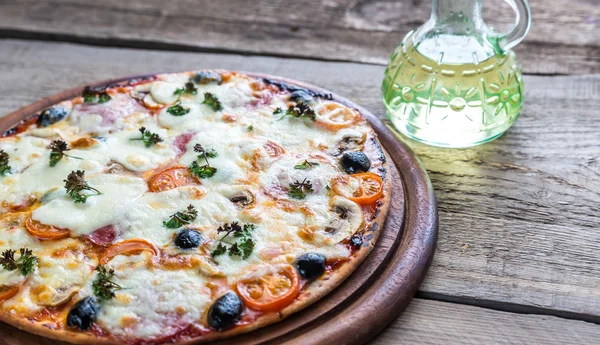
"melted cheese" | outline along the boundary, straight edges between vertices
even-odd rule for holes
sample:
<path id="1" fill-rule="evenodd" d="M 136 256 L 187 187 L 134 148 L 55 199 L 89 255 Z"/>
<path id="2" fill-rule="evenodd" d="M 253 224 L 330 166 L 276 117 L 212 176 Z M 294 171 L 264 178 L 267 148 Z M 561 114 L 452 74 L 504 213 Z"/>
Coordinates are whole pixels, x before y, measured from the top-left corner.
<path id="1" fill-rule="evenodd" d="M 155 144 L 150 147 L 146 147 L 143 141 L 134 139 L 142 138 L 139 129 L 128 129 L 116 133 L 107 138 L 106 143 L 109 149 L 109 156 L 111 160 L 119 163 L 129 170 L 142 172 L 153 169 L 160 165 L 166 164 L 175 157 L 176 154 L 172 145 L 171 140 L 164 140 Z M 147 131 L 158 134 L 162 138 L 167 138 L 167 130 L 154 125 L 146 127 Z"/>
<path id="2" fill-rule="evenodd" d="M 64 180 L 71 171 L 78 170 L 84 170 L 88 176 L 95 173 L 102 171 L 109 160 L 108 151 L 107 146 L 98 141 L 96 144 L 86 149 L 74 149 L 67 152 L 70 156 L 81 158 L 64 157 L 53 167 L 49 166 L 50 151 L 46 149 L 37 160 L 20 174 L 8 176 L 2 179 L 2 188 L 0 190 L 0 202 L 4 202 L 12 205 L 17 205 L 31 198 L 41 199 L 44 195 L 58 190 L 64 187 Z"/>
<path id="3" fill-rule="evenodd" d="M 174 213 L 185 210 L 188 205 L 193 205 L 198 212 L 198 216 L 191 226 L 201 229 L 216 229 L 221 223 L 235 221 L 239 212 L 232 203 L 221 194 L 213 192 L 206 193 L 197 187 L 182 187 L 159 193 L 148 193 L 136 201 L 129 207 L 120 225 L 125 230 L 122 236 L 123 239 L 136 238 L 148 239 L 157 246 L 167 246 L 171 245 L 176 230 L 167 228 L 162 224 Z"/>
<path id="4" fill-rule="evenodd" d="M 117 292 L 117 296 L 103 305 L 97 321 L 100 326 L 111 331 L 113 335 L 121 336 L 127 338 L 139 338 L 150 339 L 173 334 L 191 324 L 199 321 L 210 303 L 210 291 L 205 285 L 208 280 L 197 273 L 183 270 L 177 271 L 166 271 L 137 265 L 132 268 L 116 271 L 114 282 L 125 288 Z M 88 294 L 92 294 L 91 286 L 87 285 Z"/>
<path id="5" fill-rule="evenodd" d="M 147 189 L 145 181 L 137 177 L 107 174 L 100 174 L 89 179 L 87 184 L 101 191 L 101 195 L 89 197 L 85 203 L 75 203 L 71 197 L 67 195 L 65 191 L 59 191 L 52 200 L 33 211 L 31 218 L 41 223 L 71 230 L 72 236 L 89 234 L 95 230 L 107 225 L 113 224 L 121 219 L 127 207 L 137 199 L 141 197 Z"/>
<path id="6" fill-rule="evenodd" d="M 209 123 L 194 136 L 186 146 L 186 153 L 179 161 L 183 166 L 188 166 L 194 161 L 198 159 L 198 153 L 194 151 L 194 145 L 199 144 L 203 146 L 206 150 L 214 150 L 218 153 L 217 157 L 209 159 L 212 166 L 218 169 L 215 175 L 209 179 L 204 180 L 203 183 L 206 186 L 230 185 L 248 177 L 247 172 L 250 165 L 248 161 L 255 152 L 264 145 L 265 140 L 252 138 L 248 135 L 247 130 L 243 129 L 238 126 L 233 126 L 222 123 Z M 198 163 L 204 166 L 204 162 L 201 158 Z"/>
<path id="7" fill-rule="evenodd" d="M 20 172 L 42 158 L 47 151 L 46 147 L 49 145 L 50 141 L 42 138 L 27 136 L 17 136 L 8 138 L 0 142 L 0 148 L 9 154 L 9 163 L 11 167 L 11 172 L 15 174 Z"/>
<path id="8" fill-rule="evenodd" d="M 112 100 L 103 104 L 78 104 L 66 119 L 46 128 L 33 128 L 12 138 L 0 139 L 0 148 L 9 154 L 13 173 L 0 179 L 0 202 L 5 212 L 20 205 L 25 212 L 0 216 L 0 250 L 30 248 L 40 259 L 34 273 L 26 278 L 15 271 L 0 270 L 0 285 L 24 285 L 16 296 L 0 304 L 2 310 L 27 316 L 69 298 L 79 299 L 93 294 L 92 284 L 96 278 L 97 254 L 86 254 L 86 244 L 79 238 L 110 224 L 117 230 L 117 242 L 133 239 L 143 239 L 155 245 L 161 252 L 161 258 L 153 258 L 149 250 L 133 255 L 116 255 L 107 265 L 115 270 L 114 282 L 123 287 L 114 298 L 103 304 L 96 324 L 119 339 L 149 341 L 173 334 L 191 324 L 205 325 L 205 316 L 214 296 L 207 284 L 215 277 L 224 278 L 232 285 L 251 272 L 258 274 L 276 265 L 293 263 L 300 255 L 309 252 L 321 253 L 330 259 L 350 257 L 350 250 L 342 242 L 361 226 L 363 215 L 358 205 L 335 194 L 330 188 L 331 179 L 344 174 L 339 168 L 337 154 L 348 138 L 358 142 L 373 132 L 363 121 L 349 128 L 334 131 L 308 119 L 273 114 L 276 108 L 287 109 L 289 98 L 286 93 L 272 94 L 268 90 L 253 91 L 254 80 L 233 74 L 221 84 L 196 85 L 198 93 L 175 95 L 189 81 L 191 73 L 161 74 L 153 81 L 135 86 L 131 93 L 111 91 Z M 158 171 L 173 166 L 189 167 L 196 160 L 200 166 L 207 163 L 194 149 L 196 143 L 219 154 L 208 161 L 217 170 L 213 177 L 198 180 L 195 184 L 155 193 L 147 191 L 147 180 Z M 224 234 L 216 230 L 225 223 L 256 224 L 251 236 L 255 244 L 252 254 L 246 259 L 225 254 L 213 258 L 210 254 L 218 245 Z M 180 229 L 168 229 L 163 224 L 172 215 L 185 209 L 192 204 L 199 214 L 188 226 L 200 232 L 203 240 L 199 249 L 185 250 L 175 247 L 173 240 Z M 90 147 L 69 150 L 68 154 L 82 159 L 64 158 L 54 167 L 49 167 L 49 142 L 59 137 L 70 142 L 92 135 L 105 137 Z M 64 180 L 70 172 L 84 169 L 86 181 L 103 194 L 89 197 L 85 203 L 77 203 L 65 193 Z M 41 223 L 71 230 L 71 237 L 63 240 L 41 242 L 30 236 L 23 224 L 30 213 L 32 219 Z M 290 183 L 310 180 L 313 190 L 300 200 L 289 197 Z M 140 126 L 159 135 L 163 141 L 146 148 L 141 140 Z M 224 108 L 216 112 L 204 103 L 206 92 L 216 95 Z M 194 263 L 175 267 L 161 266 L 166 256 Z M 177 102 L 190 112 L 181 116 L 172 115 L 167 109 Z M 252 199 L 249 206 L 231 202 L 242 193 Z M 319 163 L 307 169 L 294 168 L 306 160 Z M 341 219 L 334 209 L 338 206 L 350 212 Z M 145 109 L 144 103 L 163 108 L 159 110 Z M 115 162 L 125 169 L 114 172 Z M 311 107 L 316 108 L 324 101 L 317 100 Z M 28 210 L 27 201 L 36 202 Z M 257 100 L 259 94 L 268 96 Z"/>

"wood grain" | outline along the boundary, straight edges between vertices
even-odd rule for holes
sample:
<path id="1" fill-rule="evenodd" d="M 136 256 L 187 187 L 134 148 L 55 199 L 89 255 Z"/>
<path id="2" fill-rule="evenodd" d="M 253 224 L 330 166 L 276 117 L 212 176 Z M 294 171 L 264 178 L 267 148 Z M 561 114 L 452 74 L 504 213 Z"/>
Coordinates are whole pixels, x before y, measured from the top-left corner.
<path id="1" fill-rule="evenodd" d="M 496 311 L 477 307 L 420 299 L 413 300 L 403 314 L 388 328 L 369 344 L 374 345 L 394 345 L 399 344 L 442 345 L 547 345 L 551 344 L 570 345 L 593 344 L 598 343 L 599 326 L 581 321 L 567 320 L 551 316 L 518 314 Z"/>
<path id="2" fill-rule="evenodd" d="M 17 38 L 44 38 L 113 46 L 183 50 L 221 51 L 385 64 L 394 47 L 399 44 L 403 36 L 429 18 L 431 11 L 431 0 L 398 1 L 380 0 L 283 0 L 279 1 L 261 0 L 256 1 L 234 0 L 225 1 L 153 0 L 105 1 L 69 0 L 14 0 L 0 2 L 0 37 Z M 516 49 L 526 73 L 536 74 L 600 73 L 600 35 L 595 34 L 600 28 L 600 7 L 596 0 L 530 0 L 533 16 L 533 25 L 527 40 Z M 505 32 L 515 19 L 512 10 L 500 0 L 485 3 L 484 10 L 486 21 Z"/>
<path id="3" fill-rule="evenodd" d="M 264 74 L 250 74 L 254 77 L 263 78 L 312 90 L 321 94 L 331 94 L 334 100 L 359 111 L 372 125 L 381 144 L 387 151 L 386 162 L 385 191 L 387 198 L 370 228 L 371 246 L 364 247 L 357 253 L 358 269 L 350 276 L 356 265 L 344 266 L 338 271 L 339 275 L 323 282 L 322 291 L 329 294 L 306 309 L 292 315 L 281 322 L 283 311 L 271 322 L 280 322 L 274 325 L 230 339 L 231 335 L 239 334 L 236 329 L 222 333 L 213 333 L 211 339 L 227 338 L 217 343 L 224 345 L 257 345 L 276 341 L 280 344 L 301 344 L 310 338 L 313 345 L 324 345 L 341 342 L 350 345 L 362 344 L 378 333 L 404 309 L 421 284 L 433 257 L 438 233 L 437 206 L 432 187 L 424 169 L 409 148 L 396 140 L 393 133 L 374 115 L 356 104 L 329 91 L 312 85 Z M 79 96 L 83 90 L 81 86 L 43 98 L 0 119 L 0 132 L 4 132 L 52 105 Z M 56 334 L 39 324 L 32 324 L 0 315 L 2 320 L 34 333 L 82 344 L 89 342 L 82 333 Z M 91 87 L 101 87 L 110 83 L 142 78 L 148 76 L 135 76 L 91 83 Z M 3 336 L 9 343 L 25 345 L 22 338 L 13 336 L 11 332 Z M 365 327 L 364 320 L 372 317 L 377 312 L 377 321 Z M 321 290 L 314 290 L 313 299 L 319 298 Z M 372 247 L 371 253 L 364 262 L 360 262 Z M 181 344 L 198 343 L 193 340 Z M 350 330 L 354 335 L 348 337 Z"/>
<path id="4" fill-rule="evenodd" d="M 532 313 L 545 312 L 598 322 L 600 313 L 600 256 L 600 215 L 596 207 L 600 202 L 600 112 L 600 75 L 585 76 L 525 76 L 525 102 L 522 116 L 506 135 L 491 143 L 469 149 L 455 150 L 442 149 L 409 142 L 428 170 L 439 201 L 440 235 L 435 259 L 420 293 L 438 298 L 457 296 L 455 301 L 481 304 L 490 302 L 513 303 Z M 7 113 L 42 97 L 87 81 L 130 74 L 218 67 L 276 74 L 310 82 L 330 89 L 353 100 L 382 117 L 384 113 L 378 92 L 383 72 L 382 66 L 229 55 L 161 52 L 142 50 L 97 48 L 67 44 L 43 43 L 0 40 L 0 113 Z"/>

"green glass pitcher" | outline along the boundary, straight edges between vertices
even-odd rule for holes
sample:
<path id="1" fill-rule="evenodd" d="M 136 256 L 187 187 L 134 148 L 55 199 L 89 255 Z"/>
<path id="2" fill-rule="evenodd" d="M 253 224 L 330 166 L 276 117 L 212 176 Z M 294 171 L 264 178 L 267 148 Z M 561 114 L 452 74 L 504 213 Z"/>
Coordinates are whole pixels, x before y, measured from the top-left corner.
<path id="1" fill-rule="evenodd" d="M 492 140 L 506 131 L 518 118 L 523 100 L 523 85 L 520 67 L 512 50 L 526 35 L 531 23 L 529 6 L 526 0 L 507 0 L 517 15 L 516 26 L 507 34 L 498 33 L 484 23 L 482 16 L 482 0 L 433 0 L 432 17 L 420 27 L 408 33 L 401 44 L 394 51 L 387 66 L 382 87 L 383 98 L 390 121 L 403 134 L 431 145 L 446 147 L 465 147 L 477 145 Z"/>

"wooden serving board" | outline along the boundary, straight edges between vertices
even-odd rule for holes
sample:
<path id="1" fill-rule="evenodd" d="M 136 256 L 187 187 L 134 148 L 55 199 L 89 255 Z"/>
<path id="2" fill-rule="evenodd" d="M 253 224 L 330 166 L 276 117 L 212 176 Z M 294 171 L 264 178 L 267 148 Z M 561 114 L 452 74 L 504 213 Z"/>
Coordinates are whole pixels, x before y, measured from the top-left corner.
<path id="1" fill-rule="evenodd" d="M 392 182 L 392 194 L 391 203 L 385 224 L 379 227 L 380 234 L 373 250 L 351 276 L 333 291 L 314 304 L 278 323 L 229 339 L 214 342 L 215 345 L 247 345 L 272 344 L 301 345 L 305 344 L 326 345 L 346 344 L 351 345 L 363 344 L 377 334 L 403 311 L 421 284 L 433 257 L 437 239 L 438 226 L 437 205 L 431 184 L 425 170 L 412 151 L 374 115 L 365 109 L 346 99 L 321 88 L 292 80 L 260 74 L 246 73 L 251 76 L 262 77 L 313 90 L 322 93 L 331 93 L 335 100 L 359 110 L 370 122 L 393 163 L 389 165 Z M 81 94 L 83 87 L 78 87 L 43 99 L 9 114 L 0 120 L 0 134 L 19 122 L 60 101 L 73 98 Z M 28 345 L 33 344 L 64 345 L 69 344 L 36 336 L 0 322 L 0 345 Z M 101 81 L 90 85 L 101 86 L 109 83 L 132 79 L 140 76 Z"/>

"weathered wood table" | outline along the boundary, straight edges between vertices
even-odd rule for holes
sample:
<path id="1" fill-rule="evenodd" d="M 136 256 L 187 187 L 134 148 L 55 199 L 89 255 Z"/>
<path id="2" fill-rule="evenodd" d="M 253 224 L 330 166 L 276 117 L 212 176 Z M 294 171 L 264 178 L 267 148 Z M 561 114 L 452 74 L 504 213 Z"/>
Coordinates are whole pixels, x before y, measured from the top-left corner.
<path id="1" fill-rule="evenodd" d="M 531 0 L 534 23 L 529 37 L 516 50 L 524 68 L 526 89 L 524 110 L 516 125 L 498 140 L 475 148 L 455 150 L 433 148 L 405 139 L 426 166 L 439 200 L 440 230 L 437 252 L 425 283 L 406 311 L 375 340 L 372 344 L 600 344 L 600 129 L 600 0 Z M 385 117 L 379 89 L 386 59 L 405 34 L 429 16 L 430 0 L 392 1 L 387 0 L 237 1 L 133 0 L 71 1 L 0 0 L 0 114 L 5 114 L 42 97 L 90 81 L 125 75 L 206 68 L 221 68 L 268 73 L 298 79 L 328 88 Z M 502 28 L 513 18 L 509 8 L 486 0 L 486 18 Z M 0 332 L 19 332 L 0 324 Z"/>

